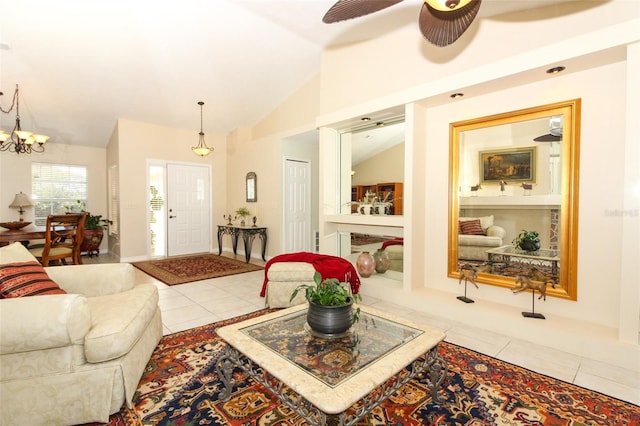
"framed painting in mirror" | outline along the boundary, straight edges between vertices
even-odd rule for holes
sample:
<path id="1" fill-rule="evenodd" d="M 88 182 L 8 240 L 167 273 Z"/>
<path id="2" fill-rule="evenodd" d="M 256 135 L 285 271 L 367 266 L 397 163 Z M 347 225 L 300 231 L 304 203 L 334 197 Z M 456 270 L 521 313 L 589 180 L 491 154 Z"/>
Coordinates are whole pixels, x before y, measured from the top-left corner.
<path id="1" fill-rule="evenodd" d="M 523 148 L 513 148 L 483 151 L 479 152 L 480 170 L 480 183 L 519 182 L 524 182 L 535 183 L 536 179 L 536 147 L 527 147 Z"/>

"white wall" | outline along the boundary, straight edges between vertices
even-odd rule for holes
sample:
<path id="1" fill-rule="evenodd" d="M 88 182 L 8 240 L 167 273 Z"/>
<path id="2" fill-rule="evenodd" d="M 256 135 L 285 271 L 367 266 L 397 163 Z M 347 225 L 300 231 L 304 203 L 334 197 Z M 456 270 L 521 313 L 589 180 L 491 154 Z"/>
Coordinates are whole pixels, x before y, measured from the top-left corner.
<path id="1" fill-rule="evenodd" d="M 410 154 L 405 194 L 413 205 L 405 216 L 404 229 L 409 259 L 404 268 L 412 275 L 400 292 L 376 287 L 376 296 L 528 340 L 640 370 L 640 349 L 638 345 L 639 283 L 637 264 L 639 231 L 632 217 L 609 212 L 637 212 L 638 194 L 626 189 L 640 182 L 625 182 L 625 176 L 637 176 L 637 168 L 624 158 L 627 152 L 638 153 L 638 126 L 628 126 L 640 116 L 637 102 L 629 102 L 630 88 L 637 88 L 639 75 L 626 72 L 638 68 L 637 44 L 640 39 L 640 12 L 634 2 L 615 1 L 609 2 L 576 2 L 532 13 L 540 19 L 521 20 L 516 16 L 482 20 L 472 36 L 455 47 L 441 50 L 439 59 L 431 47 L 422 47 L 420 37 L 401 31 L 380 39 L 327 51 L 323 58 L 322 113 L 317 122 L 323 127 L 403 104 L 409 104 L 407 150 Z M 449 123 L 453 122 L 582 97 L 578 246 L 578 301 L 549 298 L 535 306 L 547 315 L 547 321 L 522 320 L 519 312 L 531 309 L 531 297 L 515 296 L 507 289 L 485 285 L 472 293 L 477 302 L 471 309 L 454 299 L 461 292 L 457 281 L 447 277 L 449 198 Z M 552 65 L 567 65 L 565 73 L 553 76 L 543 72 Z M 449 93 L 464 91 L 462 100 L 450 100 Z M 368 61 L 385 57 L 376 68 Z M 636 232 L 632 239 L 622 232 L 627 230 Z M 326 204 L 333 197 L 330 193 L 322 198 Z M 329 137 L 320 144 L 333 143 Z M 627 51 L 635 53 L 627 61 Z M 496 40 L 503 40 L 497 50 Z M 345 68 L 346 63 L 359 65 Z"/>
<path id="2" fill-rule="evenodd" d="M 198 131 L 191 129 L 179 129 L 128 120 L 119 119 L 116 128 L 117 136 L 112 137 L 111 143 L 117 143 L 117 149 L 109 147 L 109 164 L 118 164 L 120 196 L 120 233 L 118 239 L 120 257 L 122 261 L 130 261 L 148 258 L 147 204 L 147 160 L 199 165 L 206 164 L 212 165 L 212 224 L 217 224 L 215 218 L 221 218 L 226 209 L 226 191 L 227 173 L 225 153 L 226 149 L 225 137 L 205 134 L 206 143 L 215 150 L 206 157 L 195 156 L 190 148 L 198 143 Z M 217 248 L 216 227 L 212 225 L 211 232 L 212 248 Z"/>
<path id="3" fill-rule="evenodd" d="M 352 177 L 352 185 L 373 185 L 379 183 L 400 182 L 404 182 L 404 151 L 405 143 L 400 143 L 352 167 L 355 173 Z"/>
<path id="4" fill-rule="evenodd" d="M 60 164 L 80 165 L 88 167 L 88 199 L 86 209 L 95 215 L 102 215 L 105 219 L 108 214 L 107 209 L 106 186 L 106 150 L 102 148 L 97 148 L 57 143 L 52 140 L 45 145 L 45 152 L 36 154 L 17 154 L 9 152 L 0 152 L 0 221 L 17 221 L 19 217 L 17 210 L 8 207 L 13 200 L 16 193 L 22 192 L 31 195 L 31 163 L 38 162 Z M 24 221 L 33 221 L 34 208 L 27 208 L 24 214 Z M 101 245 L 101 252 L 106 252 L 108 246 L 106 237 Z"/>
<path id="5" fill-rule="evenodd" d="M 432 147 L 429 156 L 423 159 L 426 168 L 430 170 L 432 184 L 438 187 L 437 197 L 431 192 L 431 202 L 442 205 L 448 205 L 449 187 L 438 182 L 448 182 L 448 145 L 443 146 L 435 141 L 446 140 L 449 134 L 449 123 L 474 118 L 480 108 L 488 115 L 582 97 L 582 116 L 579 208 L 578 301 L 574 302 L 551 297 L 539 308 L 550 314 L 560 315 L 612 327 L 618 326 L 619 287 L 612 284 L 619 281 L 621 246 L 621 222 L 606 215 L 604 211 L 623 205 L 622 191 L 615 189 L 623 185 L 623 169 L 614 165 L 624 163 L 624 116 L 610 113 L 625 101 L 625 63 L 618 63 L 583 72 L 572 74 L 433 108 L 427 110 L 427 121 L 432 124 L 427 129 L 428 144 Z M 438 255 L 425 260 L 426 279 L 423 287 L 456 292 L 457 282 L 442 275 L 441 271 L 446 268 L 447 250 L 443 249 Z M 484 286 L 474 297 L 525 309 L 531 305 L 530 297 L 513 297 L 510 291 L 498 287 Z M 436 241 L 447 242 L 448 212 L 444 208 L 433 216 L 426 216 L 427 232 Z M 603 140 L 609 141 L 605 148 Z"/>

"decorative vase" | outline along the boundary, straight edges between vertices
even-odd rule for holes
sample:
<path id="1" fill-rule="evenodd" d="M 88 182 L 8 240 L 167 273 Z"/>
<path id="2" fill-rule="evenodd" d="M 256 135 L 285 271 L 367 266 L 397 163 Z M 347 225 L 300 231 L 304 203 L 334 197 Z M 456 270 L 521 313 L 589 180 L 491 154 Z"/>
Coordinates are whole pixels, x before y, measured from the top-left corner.
<path id="1" fill-rule="evenodd" d="M 527 251 L 536 251 L 540 249 L 541 245 L 540 241 L 538 240 L 533 241 L 531 240 L 523 240 L 525 241 L 521 241 L 519 245 L 522 250 Z"/>
<path id="2" fill-rule="evenodd" d="M 240 223 L 241 227 L 245 227 L 246 223 L 244 217 L 242 218 Z"/>
<path id="3" fill-rule="evenodd" d="M 364 251 L 357 257 L 356 264 L 356 268 L 361 277 L 367 278 L 371 276 L 375 269 L 376 263 L 374 259 L 368 251 Z"/>
<path id="4" fill-rule="evenodd" d="M 85 252 L 91 257 L 99 255 L 99 248 L 103 238 L 104 233 L 103 230 L 89 230 L 85 229 L 83 232 L 83 240 L 80 251 Z"/>
<path id="5" fill-rule="evenodd" d="M 368 204 L 365 204 L 360 206 L 360 213 L 364 215 L 370 215 L 371 213 L 372 205 Z"/>
<path id="6" fill-rule="evenodd" d="M 388 254 L 385 250 L 379 249 L 374 252 L 373 256 L 375 263 L 375 271 L 378 273 L 385 273 L 389 269 L 391 262 Z"/>
<path id="7" fill-rule="evenodd" d="M 333 335 L 346 332 L 353 325 L 353 314 L 352 309 L 353 303 L 353 299 L 349 298 L 347 304 L 336 306 L 323 306 L 310 301 L 307 316 L 307 321 L 311 329 L 318 333 L 326 335 Z"/>

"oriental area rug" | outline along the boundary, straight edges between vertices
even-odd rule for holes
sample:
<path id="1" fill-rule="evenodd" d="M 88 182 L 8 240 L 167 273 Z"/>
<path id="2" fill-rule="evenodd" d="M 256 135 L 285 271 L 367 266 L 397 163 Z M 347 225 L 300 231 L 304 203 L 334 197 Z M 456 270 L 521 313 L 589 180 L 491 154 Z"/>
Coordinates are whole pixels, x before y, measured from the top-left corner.
<path id="1" fill-rule="evenodd" d="M 445 402 L 434 403 L 426 383 L 421 378 L 415 378 L 402 387 L 357 425 L 377 426 L 388 425 L 416 426 L 421 425 L 517 425 L 554 426 L 615 425 L 636 426 L 640 425 L 640 407 L 564 382 L 533 372 L 459 346 L 443 342 L 440 345 L 440 355 L 448 362 L 448 372 L 440 392 Z M 267 390 L 237 370 L 233 375 L 236 382 L 230 399 L 226 402 L 218 399 L 223 384 L 214 370 L 214 361 L 224 348 L 224 343 L 215 333 L 216 328 L 272 311 L 273 309 L 258 312 L 177 333 L 163 337 L 148 363 L 133 400 L 133 406 L 111 416 L 109 426 L 158 425 L 226 425 L 241 426 L 256 425 L 271 426 L 294 425 L 301 426 L 307 424 Z"/>
<path id="2" fill-rule="evenodd" d="M 170 286 L 179 284 L 237 274 L 265 269 L 262 267 L 230 258 L 208 253 L 197 255 L 131 263 L 137 268 Z"/>

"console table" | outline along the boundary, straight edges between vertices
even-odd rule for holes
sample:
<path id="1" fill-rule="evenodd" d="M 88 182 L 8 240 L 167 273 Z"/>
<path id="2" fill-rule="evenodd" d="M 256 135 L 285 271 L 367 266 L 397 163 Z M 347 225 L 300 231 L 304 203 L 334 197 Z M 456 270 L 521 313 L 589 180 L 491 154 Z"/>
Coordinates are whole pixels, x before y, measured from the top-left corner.
<path id="1" fill-rule="evenodd" d="M 219 256 L 222 252 L 222 238 L 224 234 L 231 235 L 234 256 L 237 252 L 238 237 L 242 236 L 244 246 L 246 263 L 249 263 L 251 254 L 252 246 L 254 240 L 257 235 L 261 240 L 261 253 L 263 261 L 266 261 L 265 257 L 267 240 L 267 227 L 247 227 L 231 225 L 218 225 L 218 230 L 217 234 L 219 251 Z"/>

